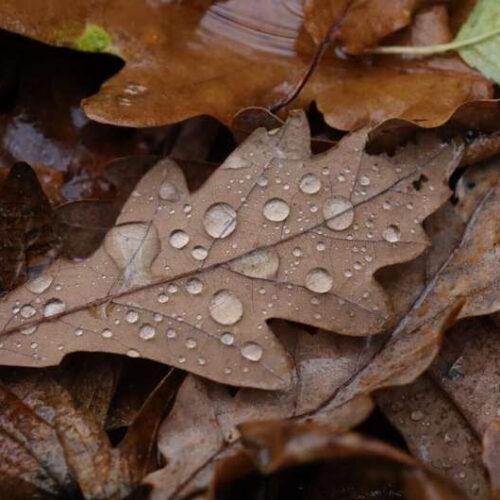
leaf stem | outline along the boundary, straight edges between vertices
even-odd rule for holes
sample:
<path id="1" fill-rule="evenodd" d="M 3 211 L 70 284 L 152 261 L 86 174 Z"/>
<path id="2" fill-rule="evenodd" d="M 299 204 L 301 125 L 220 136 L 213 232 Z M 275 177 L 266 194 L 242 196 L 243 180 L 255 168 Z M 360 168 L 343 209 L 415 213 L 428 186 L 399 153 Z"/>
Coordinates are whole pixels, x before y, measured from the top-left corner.
<path id="1" fill-rule="evenodd" d="M 363 52 L 373 54 L 401 54 L 424 55 L 430 55 L 459 49 L 476 44 L 494 36 L 500 34 L 500 27 L 492 31 L 465 40 L 455 41 L 449 43 L 425 46 L 384 46 L 367 49 Z"/>

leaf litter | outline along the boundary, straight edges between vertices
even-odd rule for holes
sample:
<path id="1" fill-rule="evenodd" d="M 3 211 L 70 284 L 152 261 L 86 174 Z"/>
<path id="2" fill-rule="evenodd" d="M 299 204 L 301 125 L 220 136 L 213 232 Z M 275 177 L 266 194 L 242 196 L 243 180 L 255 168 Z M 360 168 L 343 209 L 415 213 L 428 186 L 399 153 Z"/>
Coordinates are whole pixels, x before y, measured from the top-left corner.
<path id="1" fill-rule="evenodd" d="M 27 92 L 19 94 L 17 107 L 1 111 L 11 142 L 3 142 L 2 159 L 7 164 L 27 154 L 52 164 L 33 165 L 52 208 L 29 167 L 24 164 L 18 187 L 31 189 L 35 197 L 20 196 L 4 182 L 3 232 L 6 288 L 20 287 L 4 297 L 7 324 L 0 351 L 3 363 L 38 367 L 61 362 L 60 368 L 1 369 L 3 462 L 0 492 L 10 498 L 271 498 L 438 498 L 496 498 L 498 494 L 498 417 L 496 367 L 498 298 L 496 294 L 498 102 L 470 102 L 453 112 L 457 105 L 475 97 L 492 97 L 492 85 L 453 56 L 367 56 L 366 51 L 381 45 L 432 46 L 449 42 L 473 10 L 472 1 L 454 5 L 407 1 L 395 7 L 382 0 L 364 2 L 306 1 L 303 8 L 289 2 L 272 7 L 289 9 L 289 45 L 295 53 L 268 55 L 267 48 L 281 44 L 284 32 L 251 48 L 242 37 L 229 48 L 222 38 L 204 38 L 201 62 L 224 53 L 226 69 L 239 53 L 238 82 L 247 74 L 248 87 L 231 84 L 233 75 L 212 81 L 215 100 L 209 103 L 205 75 L 211 63 L 194 65 L 192 75 L 202 75 L 199 90 L 167 104 L 168 77 L 165 95 L 152 86 L 142 93 L 127 83 L 130 114 L 114 115 L 113 102 L 105 111 L 118 123 L 137 124 L 208 112 L 230 123 L 239 147 L 224 160 L 234 145 L 226 130 L 206 116 L 177 125 L 129 133 L 132 140 L 123 151 L 146 154 L 107 162 L 128 132 L 108 127 L 98 147 L 81 130 L 83 114 L 72 111 L 77 132 L 60 136 L 57 124 L 49 129 L 35 84 L 31 107 L 45 136 L 39 137 L 35 128 L 20 127 Z M 44 35 L 43 11 L 33 16 L 23 3 L 2 5 L 16 30 L 25 23 L 24 34 L 87 51 L 121 51 L 124 34 L 135 51 L 154 47 L 154 20 L 150 39 L 132 39 L 128 11 L 108 25 L 98 16 L 76 9 L 70 29 Z M 235 27 L 252 19 L 257 32 L 263 21 L 237 3 L 202 2 L 160 6 L 150 2 L 141 13 L 176 11 L 174 31 L 192 22 L 171 55 L 173 75 L 179 76 L 181 49 L 199 20 L 220 26 L 221 14 L 239 13 Z M 246 71 L 247 57 L 285 84 L 266 95 L 267 76 L 257 92 L 244 95 L 257 81 Z M 424 131 L 407 122 L 389 121 L 374 129 L 361 126 L 400 115 L 428 127 L 452 118 L 437 130 Z M 294 106 L 306 106 L 315 98 L 320 112 L 309 109 L 310 137 L 304 116 L 286 109 L 295 96 Z M 0 105 L 14 98 L 10 64 L 6 79 L 0 80 Z M 50 146 L 55 155 L 21 146 L 28 137 Z M 396 444 L 400 449 L 347 431 L 361 425 L 362 431 Z M 136 75 L 151 76 L 159 51 Z M 59 260 L 46 272 L 42 271 L 60 253 L 78 261 Z M 323 120 L 342 129 L 360 129 L 348 136 L 327 126 Z M 135 66 L 133 53 L 117 79 Z M 78 133 L 85 146 L 71 156 Z M 264 108 L 239 109 L 245 104 L 272 107 L 277 115 Z M 58 107 L 64 118 L 73 96 Z M 193 372 L 174 371 L 152 359 Z M 53 149 L 55 136 L 62 137 L 61 150 Z M 330 98 L 318 83 L 324 77 Z M 87 121 L 84 130 L 102 127 Z M 64 18 L 64 9 L 49 24 Z M 63 200 L 83 200 L 57 206 Z"/>

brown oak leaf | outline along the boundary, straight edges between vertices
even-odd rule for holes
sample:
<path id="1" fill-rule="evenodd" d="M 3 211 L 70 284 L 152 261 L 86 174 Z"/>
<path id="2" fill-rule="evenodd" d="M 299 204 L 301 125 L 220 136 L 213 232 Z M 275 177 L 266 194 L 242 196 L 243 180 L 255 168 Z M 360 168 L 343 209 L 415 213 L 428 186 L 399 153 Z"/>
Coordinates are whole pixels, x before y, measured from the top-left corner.
<path id="1" fill-rule="evenodd" d="M 384 266 L 413 258 L 424 250 L 428 241 L 420 223 L 449 196 L 446 175 L 459 161 L 462 149 L 453 142 L 444 142 L 429 131 L 392 154 L 369 155 L 363 150 L 368 133 L 365 129 L 343 139 L 333 150 L 311 157 L 308 124 L 301 111 L 291 117 L 283 128 L 269 132 L 261 128 L 228 157 L 201 189 L 190 196 L 180 170 L 169 160 L 158 163 L 139 183 L 123 209 L 115 227 L 105 237 L 104 244 L 89 259 L 75 263 L 60 260 L 44 274 L 4 297 L 0 311 L 3 339 L 0 362 L 13 365 L 43 366 L 57 363 L 66 353 L 79 350 L 114 352 L 158 360 L 227 384 L 273 389 L 284 388 L 290 384 L 291 370 L 289 358 L 267 325 L 268 318 L 284 318 L 354 336 L 375 334 L 388 326 L 392 318 L 390 305 L 372 273 Z"/>
<path id="2" fill-rule="evenodd" d="M 427 126 L 443 123 L 460 104 L 473 99 L 484 99 L 494 96 L 491 82 L 464 65 L 457 56 L 435 57 L 420 61 L 409 61 L 396 58 L 345 60 L 328 51 L 317 66 L 316 46 L 303 27 L 302 5 L 300 1 L 249 0 L 227 1 L 142 2 L 123 0 L 76 1 L 52 0 L 42 8 L 34 9 L 31 0 L 5 0 L 0 6 L 0 27 L 50 44 L 113 53 L 127 61 L 125 67 L 103 85 L 98 93 L 84 100 L 83 107 L 88 116 L 97 121 L 130 126 L 153 126 L 177 122 L 196 115 L 208 114 L 228 124 L 238 109 L 252 105 L 277 108 L 289 103 L 306 83 L 294 105 L 306 107 L 314 100 L 330 125 L 347 131 L 392 117 L 403 117 Z M 372 0 L 368 2 L 337 2 L 348 7 L 342 31 L 353 50 L 409 22 L 417 1 L 406 0 L 394 8 L 391 1 Z M 368 36 L 369 40 L 359 40 L 361 34 Z"/>

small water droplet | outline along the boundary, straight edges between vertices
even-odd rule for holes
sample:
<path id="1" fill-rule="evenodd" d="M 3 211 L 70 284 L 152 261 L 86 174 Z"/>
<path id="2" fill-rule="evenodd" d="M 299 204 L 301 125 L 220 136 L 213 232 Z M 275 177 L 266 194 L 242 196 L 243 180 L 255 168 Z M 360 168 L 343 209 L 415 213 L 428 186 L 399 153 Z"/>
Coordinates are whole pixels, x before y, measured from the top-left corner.
<path id="1" fill-rule="evenodd" d="M 232 292 L 226 289 L 222 289 L 217 292 L 211 297 L 209 305 L 209 312 L 211 317 L 218 323 L 224 325 L 232 325 L 238 322 L 241 318 L 243 314 L 243 305 L 240 299 Z"/>
<path id="2" fill-rule="evenodd" d="M 195 278 L 190 278 L 186 284 L 186 290 L 191 294 L 196 295 L 201 293 L 203 289 L 203 284 L 199 279 Z"/>
<path id="3" fill-rule="evenodd" d="M 359 181 L 362 186 L 366 186 L 370 185 L 370 178 L 368 176 L 364 175 L 362 175 L 359 180 Z"/>
<path id="4" fill-rule="evenodd" d="M 159 197 L 163 200 L 173 202 L 177 202 L 180 198 L 177 188 L 169 182 L 165 181 L 161 185 L 159 191 Z"/>
<path id="5" fill-rule="evenodd" d="M 321 181 L 315 174 L 309 173 L 303 176 L 300 181 L 299 186 L 301 191 L 306 194 L 314 194 L 318 192 L 321 188 Z"/>
<path id="6" fill-rule="evenodd" d="M 332 288 L 333 284 L 333 278 L 327 270 L 323 268 L 316 268 L 308 272 L 305 279 L 305 286 L 310 290 L 316 293 L 326 293 Z"/>
<path id="7" fill-rule="evenodd" d="M 167 338 L 172 339 L 176 338 L 177 334 L 175 330 L 173 329 L 168 329 L 166 334 L 167 336 Z"/>
<path id="8" fill-rule="evenodd" d="M 189 349 L 193 349 L 197 347 L 197 341 L 193 338 L 188 338 L 186 341 L 186 347 Z"/>
<path id="9" fill-rule="evenodd" d="M 283 200 L 279 198 L 273 198 L 265 203 L 263 211 L 264 217 L 268 220 L 274 222 L 282 222 L 289 216 L 290 210 L 288 203 Z"/>
<path id="10" fill-rule="evenodd" d="M 232 333 L 228 332 L 224 332 L 221 336 L 221 338 L 220 339 L 223 344 L 229 346 L 233 344 L 234 342 L 234 336 Z"/>
<path id="11" fill-rule="evenodd" d="M 346 198 L 342 196 L 333 196 L 325 201 L 323 208 L 323 216 L 326 222 L 326 224 L 330 229 L 338 231 L 344 230 L 351 226 L 354 219 L 354 212 L 352 203 Z"/>
<path id="12" fill-rule="evenodd" d="M 415 411 L 411 412 L 410 417 L 413 421 L 419 421 L 423 419 L 424 417 L 424 415 L 422 411 L 416 410 L 418 411 Z"/>
<path id="13" fill-rule="evenodd" d="M 65 311 L 66 306 L 64 302 L 59 299 L 54 298 L 46 302 L 43 307 L 43 315 L 46 317 L 50 317 L 61 313 Z"/>
<path id="14" fill-rule="evenodd" d="M 204 366 L 206 363 L 206 359 L 203 357 L 199 357 L 197 361 L 200 366 Z"/>
<path id="15" fill-rule="evenodd" d="M 157 301 L 162 304 L 168 302 L 169 298 L 165 293 L 162 293 L 158 295 Z"/>
<path id="16" fill-rule="evenodd" d="M 168 293 L 173 294 L 177 293 L 178 289 L 178 286 L 176 284 L 172 283 L 170 283 L 167 287 L 167 289 Z"/>
<path id="17" fill-rule="evenodd" d="M 76 336 L 82 336 L 84 332 L 82 328 L 77 328 L 74 333 L 75 333 Z"/>
<path id="18" fill-rule="evenodd" d="M 263 354 L 263 350 L 261 346 L 257 343 L 253 342 L 247 342 L 242 346 L 241 351 L 241 355 L 246 359 L 253 362 L 257 362 L 261 359 Z"/>
<path id="19" fill-rule="evenodd" d="M 140 353 L 137 350 L 133 349 L 129 349 L 126 354 L 130 357 L 133 358 L 138 358 L 140 357 Z"/>
<path id="20" fill-rule="evenodd" d="M 113 337 L 113 332 L 109 329 L 105 329 L 101 332 L 101 336 L 104 338 L 108 339 Z"/>
<path id="21" fill-rule="evenodd" d="M 35 326 L 30 326 L 23 328 L 21 328 L 20 332 L 25 335 L 30 335 L 34 333 L 37 329 L 37 325 L 33 325 Z"/>
<path id="22" fill-rule="evenodd" d="M 383 231 L 382 236 L 385 240 L 391 243 L 395 243 L 399 241 L 401 236 L 400 228 L 396 225 L 390 225 Z"/>
<path id="23" fill-rule="evenodd" d="M 36 310 L 32 305 L 28 304 L 26 304 L 21 308 L 20 313 L 21 316 L 26 319 L 30 318 L 36 314 Z"/>
<path id="24" fill-rule="evenodd" d="M 155 327 L 149 324 L 145 324 L 143 325 L 142 325 L 139 331 L 139 337 L 144 340 L 150 340 L 154 338 L 156 334 L 156 330 Z"/>
<path id="25" fill-rule="evenodd" d="M 53 277 L 49 275 L 45 274 L 30 281 L 25 285 L 27 289 L 31 292 L 36 294 L 40 294 L 49 288 L 53 281 Z"/>
<path id="26" fill-rule="evenodd" d="M 176 230 L 171 233 L 169 238 L 169 242 L 171 246 L 177 249 L 181 249 L 183 248 L 189 243 L 190 239 L 189 235 L 186 232 L 182 230 Z"/>
<path id="27" fill-rule="evenodd" d="M 278 253 L 273 247 L 268 249 L 261 249 L 254 251 L 235 260 L 229 264 L 231 270 L 249 277 L 260 278 L 264 279 L 274 277 L 278 271 L 280 262 Z"/>
<path id="28" fill-rule="evenodd" d="M 235 210 L 229 204 L 223 203 L 218 203 L 209 207 L 205 213 L 203 220 L 203 225 L 207 233 L 214 238 L 218 238 L 220 239 L 225 238 L 231 234 L 235 230 L 237 223 L 237 215 Z"/>
<path id="29" fill-rule="evenodd" d="M 208 255 L 208 252 L 206 248 L 202 246 L 195 246 L 192 251 L 191 253 L 193 258 L 200 261 L 206 259 Z"/>
<path id="30" fill-rule="evenodd" d="M 125 318 L 127 322 L 133 324 L 137 322 L 139 318 L 139 314 L 134 310 L 130 310 L 126 313 L 126 317 Z"/>

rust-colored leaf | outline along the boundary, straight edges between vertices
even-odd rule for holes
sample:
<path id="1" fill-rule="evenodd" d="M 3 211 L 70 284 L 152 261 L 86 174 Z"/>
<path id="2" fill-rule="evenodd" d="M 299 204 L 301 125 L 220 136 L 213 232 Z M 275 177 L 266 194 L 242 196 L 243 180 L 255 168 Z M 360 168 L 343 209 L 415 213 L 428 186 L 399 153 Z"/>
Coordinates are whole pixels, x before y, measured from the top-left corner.
<path id="1" fill-rule="evenodd" d="M 87 260 L 76 263 L 60 261 L 40 277 L 5 297 L 0 310 L 4 340 L 0 358 L 3 363 L 36 366 L 56 364 L 65 353 L 78 350 L 114 352 L 155 359 L 228 384 L 274 389 L 283 388 L 290 384 L 291 368 L 287 354 L 266 325 L 269 318 L 285 318 L 355 336 L 375 334 L 387 326 L 392 319 L 390 306 L 372 274 L 383 266 L 413 258 L 424 250 L 428 241 L 420 223 L 448 197 L 447 172 L 459 162 L 461 149 L 427 132 L 392 155 L 370 155 L 365 152 L 366 129 L 343 139 L 336 148 L 312 158 L 307 121 L 302 113 L 292 116 L 284 127 L 271 133 L 260 128 L 227 159 L 202 188 L 190 196 L 180 171 L 169 160 L 158 163 L 137 186 L 123 210 L 116 226 L 108 233 L 102 247 Z M 35 340 L 39 347 L 33 351 L 28 345 Z"/>
<path id="2" fill-rule="evenodd" d="M 493 97 L 490 81 L 465 66 L 456 56 L 431 58 L 424 61 L 406 61 L 399 58 L 381 58 L 363 57 L 356 61 L 339 59 L 331 50 L 325 53 L 319 64 L 315 63 L 316 46 L 303 27 L 302 5 L 298 0 L 277 2 L 270 0 L 225 2 L 221 1 L 149 2 L 122 0 L 101 0 L 91 3 L 81 0 L 69 4 L 63 0 L 52 0 L 42 8 L 34 8 L 31 0 L 3 1 L 0 7 L 0 27 L 52 44 L 113 53 L 125 59 L 126 66 L 103 85 L 98 93 L 84 101 L 83 106 L 88 116 L 98 121 L 129 126 L 151 126 L 177 122 L 196 115 L 208 114 L 228 124 L 238 109 L 248 106 L 279 108 L 288 103 L 299 93 L 295 106 L 315 101 L 329 124 L 340 129 L 351 130 L 392 117 L 404 117 L 429 127 L 446 121 L 455 108 L 468 100 Z M 349 51 L 356 52 L 409 23 L 412 11 L 421 3 L 417 0 L 400 1 L 394 9 L 392 1 L 380 0 L 346 2 L 340 0 L 306 3 L 306 25 L 318 39 L 339 14 L 343 18 L 339 39 Z M 311 7 L 321 20 L 321 27 L 311 29 Z M 322 4 L 330 14 L 324 16 Z"/>

